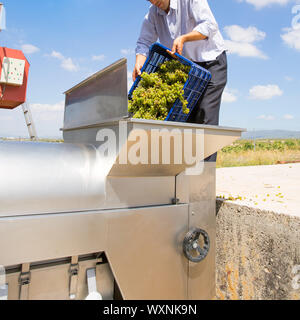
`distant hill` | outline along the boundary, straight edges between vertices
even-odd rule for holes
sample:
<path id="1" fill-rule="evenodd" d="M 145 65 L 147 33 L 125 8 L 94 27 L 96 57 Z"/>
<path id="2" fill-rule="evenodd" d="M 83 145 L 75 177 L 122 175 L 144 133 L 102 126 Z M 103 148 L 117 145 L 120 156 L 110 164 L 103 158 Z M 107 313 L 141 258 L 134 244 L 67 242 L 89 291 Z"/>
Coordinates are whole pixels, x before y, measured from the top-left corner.
<path id="1" fill-rule="evenodd" d="M 300 131 L 277 130 L 259 130 L 257 131 L 253 131 L 243 132 L 242 134 L 242 138 L 240 138 L 246 140 L 257 139 L 289 139 L 293 138 L 300 139 Z M 0 140 L 28 140 L 28 138 L 20 137 L 16 138 L 12 137 L 8 138 L 0 137 Z M 41 140 L 54 140 L 52 141 L 58 140 L 62 140 L 62 137 L 51 137 L 47 138 L 41 138 Z"/>
<path id="2" fill-rule="evenodd" d="M 296 131 L 278 130 L 262 130 L 260 131 L 254 131 L 244 132 L 242 135 L 242 139 L 286 139 L 295 138 L 300 139 L 300 131 Z"/>

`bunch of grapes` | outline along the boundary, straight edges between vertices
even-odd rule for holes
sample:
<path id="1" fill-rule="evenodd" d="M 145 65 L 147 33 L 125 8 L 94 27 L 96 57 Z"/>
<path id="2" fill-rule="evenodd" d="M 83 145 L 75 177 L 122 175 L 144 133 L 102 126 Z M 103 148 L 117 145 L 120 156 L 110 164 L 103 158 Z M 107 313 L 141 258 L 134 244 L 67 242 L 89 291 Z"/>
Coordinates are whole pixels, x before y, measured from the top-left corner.
<path id="1" fill-rule="evenodd" d="M 183 88 L 188 78 L 188 74 L 190 70 L 190 67 L 186 66 L 175 60 L 171 60 L 165 62 L 159 66 L 158 70 L 154 73 L 148 74 L 144 72 L 141 76 L 141 81 L 140 79 L 139 86 L 133 91 L 132 98 L 129 102 L 129 112 L 134 113 L 133 118 L 138 118 L 152 120 L 165 120 L 170 110 L 178 98 L 182 104 L 182 111 L 186 114 L 190 113 L 187 107 L 188 103 L 183 96 L 184 92 Z"/>

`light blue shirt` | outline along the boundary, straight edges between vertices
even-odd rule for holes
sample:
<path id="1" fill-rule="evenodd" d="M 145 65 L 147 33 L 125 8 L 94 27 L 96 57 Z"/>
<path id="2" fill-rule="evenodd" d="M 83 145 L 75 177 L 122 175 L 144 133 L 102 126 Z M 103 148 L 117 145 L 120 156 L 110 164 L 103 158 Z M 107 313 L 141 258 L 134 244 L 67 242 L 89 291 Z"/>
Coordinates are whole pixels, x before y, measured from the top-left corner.
<path id="1" fill-rule="evenodd" d="M 145 17 L 137 44 L 136 49 L 136 54 L 148 55 L 150 46 L 159 39 L 161 44 L 171 49 L 173 45 L 174 40 L 178 37 L 193 31 L 197 31 L 208 37 L 204 40 L 193 41 L 185 43 L 182 55 L 191 60 L 197 62 L 201 62 L 215 60 L 217 56 L 221 54 L 225 49 L 225 44 L 217 23 L 206 0 L 170 0 L 170 9 L 168 13 L 151 4 L 148 14 Z"/>

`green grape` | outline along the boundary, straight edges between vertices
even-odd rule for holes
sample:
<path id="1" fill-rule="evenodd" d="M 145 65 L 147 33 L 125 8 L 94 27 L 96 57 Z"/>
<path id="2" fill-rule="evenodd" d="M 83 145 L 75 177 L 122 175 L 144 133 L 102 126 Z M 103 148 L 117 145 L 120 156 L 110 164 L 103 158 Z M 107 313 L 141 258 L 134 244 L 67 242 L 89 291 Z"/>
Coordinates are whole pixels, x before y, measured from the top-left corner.
<path id="1" fill-rule="evenodd" d="M 183 88 L 188 78 L 188 74 L 191 68 L 182 64 L 176 60 L 169 60 L 158 66 L 158 70 L 154 73 L 148 74 L 144 72 L 141 76 L 142 79 L 140 80 L 139 85 L 132 94 L 132 98 L 129 102 L 128 111 L 134 114 L 133 118 L 139 118 L 153 120 L 165 120 L 170 110 L 178 98 L 182 105 L 182 111 L 186 114 L 190 113 L 187 107 L 188 103 L 183 96 L 184 92 Z"/>

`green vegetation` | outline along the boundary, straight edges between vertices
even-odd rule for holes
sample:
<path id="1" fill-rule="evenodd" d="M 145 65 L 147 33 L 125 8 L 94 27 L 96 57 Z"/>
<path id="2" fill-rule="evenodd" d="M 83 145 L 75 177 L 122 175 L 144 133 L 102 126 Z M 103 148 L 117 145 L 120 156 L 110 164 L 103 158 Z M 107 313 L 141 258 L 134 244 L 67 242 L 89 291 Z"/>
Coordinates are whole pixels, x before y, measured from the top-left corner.
<path id="1" fill-rule="evenodd" d="M 188 114 L 189 110 L 187 107 L 188 102 L 183 97 L 184 92 L 183 88 L 188 78 L 190 67 L 186 66 L 175 60 L 170 61 L 167 61 L 161 65 L 155 73 L 148 74 L 144 72 L 141 76 L 141 80 L 138 87 L 134 91 L 132 95 L 132 100 L 129 101 L 129 112 L 134 113 L 133 118 L 139 118 L 153 120 L 165 120 L 170 110 L 178 98 L 181 102 L 184 113 Z"/>
<path id="2" fill-rule="evenodd" d="M 58 143 L 62 143 L 65 141 L 61 139 L 53 139 L 41 138 L 40 140 L 39 138 L 37 142 L 41 142 Z M 0 142 L 1 140 L 4 141 L 33 141 L 28 138 L 10 138 L 0 137 Z"/>
<path id="3" fill-rule="evenodd" d="M 300 139 L 283 139 L 281 140 L 240 140 L 231 145 L 224 148 L 218 153 L 217 167 L 249 166 L 254 165 L 270 165 L 282 162 L 295 162 L 300 161 Z"/>

